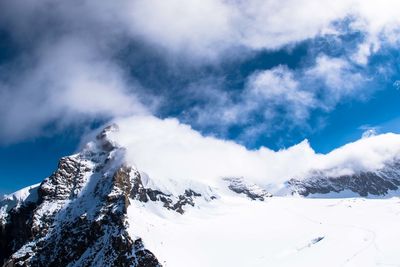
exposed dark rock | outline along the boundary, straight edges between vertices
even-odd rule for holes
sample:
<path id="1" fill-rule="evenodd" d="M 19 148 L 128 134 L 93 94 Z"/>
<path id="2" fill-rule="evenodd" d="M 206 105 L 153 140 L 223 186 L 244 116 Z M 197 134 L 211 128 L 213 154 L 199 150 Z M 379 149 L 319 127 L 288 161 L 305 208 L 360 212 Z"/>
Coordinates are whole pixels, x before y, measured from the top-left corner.
<path id="1" fill-rule="evenodd" d="M 345 190 L 349 190 L 362 196 L 365 197 L 369 195 L 382 196 L 388 194 L 390 190 L 398 190 L 400 185 L 400 161 L 387 164 L 383 169 L 375 171 L 361 172 L 350 175 L 343 175 L 336 177 L 326 176 L 322 171 L 315 171 L 305 179 L 290 179 L 287 183 L 292 192 L 305 196 L 318 193 L 321 194 L 326 194 L 332 192 L 338 193 Z"/>
<path id="2" fill-rule="evenodd" d="M 144 248 L 142 240 L 139 237 L 134 243 L 134 248 L 136 252 L 137 257 L 137 266 L 140 267 L 146 267 L 157 266 L 159 265 L 158 261 L 151 252 Z"/>
<path id="3" fill-rule="evenodd" d="M 117 146 L 108 138 L 107 137 L 110 132 L 118 131 L 119 129 L 118 125 L 114 124 L 113 124 L 104 128 L 96 137 L 97 140 L 100 141 L 100 145 L 102 150 L 106 152 L 109 152 L 116 148 Z"/>
<path id="4" fill-rule="evenodd" d="M 258 200 L 263 201 L 268 197 L 272 197 L 272 194 L 266 191 L 260 187 L 255 184 L 251 183 L 245 182 L 243 178 L 224 178 L 224 180 L 228 182 L 228 188 L 232 191 L 239 194 L 243 194 L 253 200 Z"/>
<path id="5" fill-rule="evenodd" d="M 133 200 L 134 199 L 138 200 L 142 202 L 154 201 L 158 201 L 162 202 L 164 207 L 182 214 L 184 213 L 183 207 L 186 205 L 194 206 L 194 198 L 202 195 L 190 189 L 185 190 L 185 192 L 177 197 L 175 197 L 169 194 L 166 194 L 158 190 L 153 189 L 144 187 L 141 178 L 140 173 L 136 171 L 134 174 L 132 190 L 130 196 Z"/>
<path id="6" fill-rule="evenodd" d="M 33 237 L 31 228 L 32 224 L 32 216 L 33 212 L 37 205 L 38 204 L 31 202 L 24 204 L 20 207 L 11 209 L 8 214 L 8 219 L 6 223 L 0 222 L 0 264 L 2 264 L 13 252 L 18 250 L 28 241 L 32 240 Z"/>

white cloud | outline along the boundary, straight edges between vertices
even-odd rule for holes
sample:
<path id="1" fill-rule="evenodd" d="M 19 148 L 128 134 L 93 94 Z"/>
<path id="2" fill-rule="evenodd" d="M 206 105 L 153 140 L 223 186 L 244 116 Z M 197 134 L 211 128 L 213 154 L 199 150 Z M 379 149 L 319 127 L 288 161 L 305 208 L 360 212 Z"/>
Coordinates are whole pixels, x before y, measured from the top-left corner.
<path id="1" fill-rule="evenodd" d="M 265 1 L 258 0 L 254 1 L 239 1 L 238 10 L 239 14 L 236 18 L 235 24 L 242 35 L 240 42 L 251 48 L 260 49 L 266 48 L 273 49 L 295 42 L 299 42 L 309 38 L 312 38 L 326 31 L 330 31 L 331 23 L 336 20 L 342 19 L 346 16 L 348 11 L 352 4 L 348 1 L 319 1 L 315 0 L 297 1 L 292 0 L 288 1 Z"/>
<path id="2" fill-rule="evenodd" d="M 259 110 L 259 106 L 262 105 L 265 107 L 265 117 L 268 118 L 277 107 L 283 108 L 290 117 L 292 121 L 300 120 L 301 122 L 308 117 L 308 112 L 315 104 L 316 100 L 312 92 L 303 90 L 292 72 L 284 67 L 280 66 L 275 68 L 256 73 L 249 77 L 246 89 L 244 93 L 246 110 L 247 109 Z"/>
<path id="3" fill-rule="evenodd" d="M 378 135 L 378 133 L 380 129 L 380 127 L 376 126 L 363 125 L 358 128 L 363 131 L 362 134 L 361 138 L 367 138 Z"/>
<path id="4" fill-rule="evenodd" d="M 376 136 L 377 134 L 377 133 L 376 129 L 367 129 L 369 130 L 365 130 L 362 134 L 362 138 L 368 138 L 372 136 Z"/>
<path id="5" fill-rule="evenodd" d="M 169 119 L 161 120 L 154 117 L 144 116 L 136 116 L 117 120 L 116 121 L 120 128 L 119 132 L 112 133 L 111 137 L 119 143 L 127 148 L 127 156 L 128 160 L 161 184 L 171 179 L 176 180 L 185 180 L 206 181 L 211 184 L 221 177 L 242 176 L 250 180 L 263 185 L 279 184 L 290 178 L 302 176 L 312 169 L 326 170 L 329 175 L 349 174 L 355 171 L 366 170 L 372 170 L 382 167 L 385 162 L 400 155 L 400 136 L 395 134 L 384 134 L 362 139 L 339 148 L 327 154 L 316 154 L 307 141 L 284 150 L 274 151 L 264 147 L 256 150 L 249 150 L 242 146 L 233 142 L 209 137 L 205 137 L 188 126 L 180 123 L 175 119 Z"/>
<path id="6" fill-rule="evenodd" d="M 373 87 L 369 88 L 364 86 L 370 79 L 367 74 L 355 68 L 353 63 L 343 58 L 334 58 L 321 54 L 315 59 L 315 63 L 306 68 L 292 70 L 285 66 L 278 66 L 267 70 L 257 71 L 248 77 L 243 90 L 235 95 L 224 93 L 213 87 L 209 88 L 202 87 L 206 94 L 211 95 L 206 107 L 196 107 L 192 112 L 196 123 L 203 126 L 211 125 L 228 127 L 234 125 L 247 125 L 242 137 L 247 139 L 279 129 L 283 126 L 287 128 L 294 127 L 300 127 L 306 130 L 308 126 L 307 122 L 312 112 L 318 110 L 328 112 L 335 108 L 337 104 L 345 100 L 362 100 L 367 99 L 371 92 L 377 89 Z"/>
<path id="7" fill-rule="evenodd" d="M 122 18 L 128 31 L 134 36 L 138 36 L 156 46 L 159 46 L 175 55 L 182 55 L 190 57 L 199 57 L 213 58 L 218 57 L 220 53 L 230 45 L 228 39 L 231 40 L 232 31 L 231 18 L 233 11 L 233 7 L 220 0 L 192 0 L 188 1 L 176 0 L 159 1 L 155 0 L 137 0 L 139 1 L 126 2 L 126 9 L 117 11 L 123 16 Z"/>
<path id="8" fill-rule="evenodd" d="M 378 2 L 372 0 L 370 1 L 366 1 L 358 0 L 355 7 L 352 10 L 357 19 L 352 25 L 353 28 L 365 33 L 366 35 L 365 41 L 360 44 L 357 50 L 351 58 L 357 63 L 363 65 L 367 64 L 370 56 L 378 51 L 383 45 L 398 46 L 398 36 L 400 25 L 400 3 L 395 0 L 386 0 Z"/>
<path id="9" fill-rule="evenodd" d="M 331 88 L 338 88 L 343 87 L 347 88 L 353 84 L 351 80 L 343 79 L 343 76 L 347 74 L 350 68 L 349 64 L 346 60 L 339 58 L 332 58 L 322 55 L 317 58 L 315 66 L 314 66 L 306 72 L 310 76 L 321 78 L 325 81 L 326 85 Z"/>
<path id="10" fill-rule="evenodd" d="M 355 70 L 353 65 L 349 61 L 342 58 L 334 58 L 324 55 L 320 55 L 316 60 L 315 64 L 305 71 L 305 78 L 321 90 L 323 91 L 324 99 L 319 103 L 326 108 L 330 109 L 336 105 L 341 100 L 346 97 L 354 97 L 356 92 L 358 93 L 357 98 L 362 99 L 362 97 L 368 91 L 363 89 L 364 93 L 359 91 L 362 90 L 362 85 L 370 79 L 359 70 Z M 324 86 L 316 86 L 319 82 L 322 82 Z"/>
<path id="11" fill-rule="evenodd" d="M 132 92 L 128 92 L 123 73 L 119 67 L 113 64 L 105 58 L 100 58 L 96 53 L 92 53 L 91 48 L 75 39 L 62 40 L 57 44 L 50 47 L 41 47 L 40 56 L 30 67 L 19 72 L 10 74 L 13 78 L 11 83 L 2 85 L 0 103 L 0 118 L 3 123 L 0 132 L 3 142 L 9 142 L 18 141 L 23 138 L 40 134 L 49 123 L 53 122 L 57 125 L 79 123 L 89 118 L 97 117 L 110 118 L 121 115 L 146 113 L 146 109 L 141 105 L 136 97 Z"/>
<path id="12" fill-rule="evenodd" d="M 366 34 L 366 39 L 354 56 L 355 60 L 360 63 L 366 63 L 371 52 L 375 52 L 381 47 L 381 42 L 396 44 L 400 20 L 399 2 L 389 0 L 377 2 L 373 0 L 342 0 L 336 1 L 302 0 L 279 1 L 269 0 L 235 1 L 188 0 L 190 1 L 174 0 L 158 1 L 154 0 L 148 1 L 139 0 L 125 3 L 123 11 L 117 10 L 121 22 L 131 34 L 140 36 L 154 45 L 163 47 L 174 54 L 189 56 L 193 60 L 200 58 L 215 59 L 235 48 L 245 48 L 250 50 L 269 49 L 277 49 L 287 45 L 300 42 L 320 35 L 336 33 L 341 35 L 343 29 L 335 29 L 333 23 L 350 17 L 354 20 L 351 27 Z"/>
<path id="13" fill-rule="evenodd" d="M 164 180 L 171 179 L 189 179 L 201 181 L 206 180 L 211 181 L 216 178 L 228 176 L 245 176 L 266 183 L 285 177 L 289 174 L 293 175 L 300 169 L 311 167 L 308 163 L 304 165 L 305 162 L 295 162 L 294 158 L 303 155 L 314 155 L 307 142 L 302 143 L 285 151 L 279 152 L 275 158 L 275 152 L 266 148 L 250 151 L 244 147 L 233 142 L 218 139 L 211 137 L 205 137 L 192 129 L 187 125 L 181 124 L 175 119 L 169 119 L 161 120 L 154 117 L 131 117 L 117 120 L 120 130 L 112 135 L 117 142 L 128 148 L 128 159 L 132 162 L 142 171 L 146 172 L 151 178 Z M 293 160 L 292 168 L 284 170 L 277 166 Z"/>

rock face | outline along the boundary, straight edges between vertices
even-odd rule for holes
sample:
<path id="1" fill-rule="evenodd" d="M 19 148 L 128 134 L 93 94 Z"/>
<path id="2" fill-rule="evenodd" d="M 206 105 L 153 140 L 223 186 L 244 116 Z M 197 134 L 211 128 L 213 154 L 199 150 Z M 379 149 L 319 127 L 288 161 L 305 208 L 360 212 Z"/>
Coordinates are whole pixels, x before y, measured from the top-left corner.
<path id="1" fill-rule="evenodd" d="M 177 211 L 177 212 L 182 214 L 184 213 L 183 206 L 188 205 L 194 206 L 194 198 L 199 196 L 200 198 L 201 194 L 197 193 L 190 189 L 186 190 L 185 190 L 184 194 L 180 195 L 176 198 L 169 194 L 166 194 L 160 191 L 151 189 L 146 189 L 146 193 L 144 197 L 143 202 L 154 201 L 158 201 L 162 202 L 164 207 L 168 209 Z"/>
<path id="2" fill-rule="evenodd" d="M 0 216 L 0 263 L 3 263 L 4 259 L 5 259 L 24 244 L 32 235 L 31 227 L 33 211 L 37 206 L 37 191 L 38 187 L 36 186 L 25 190 L 29 197 L 18 198 L 16 197 L 7 198 L 0 202 L 1 209 Z"/>
<path id="3" fill-rule="evenodd" d="M 194 206 L 194 201 L 196 197 L 201 197 L 202 195 L 196 192 L 191 189 L 186 189 L 183 194 L 179 195 L 176 197 L 171 194 L 168 194 L 155 189 L 149 188 L 145 188 L 143 185 L 140 174 L 136 171 L 133 181 L 133 185 L 130 196 L 132 200 L 133 199 L 141 201 L 141 202 L 156 201 L 163 203 L 163 207 L 167 209 L 175 211 L 182 214 L 184 213 L 183 207 L 186 205 Z"/>
<path id="4" fill-rule="evenodd" d="M 249 198 L 253 200 L 265 201 L 265 198 L 272 197 L 272 194 L 268 192 L 259 186 L 253 183 L 246 182 L 243 178 L 239 178 L 235 177 L 237 178 L 224 178 L 225 181 L 228 182 L 228 188 L 232 191 L 238 194 L 243 194 Z"/>
<path id="5" fill-rule="evenodd" d="M 62 158 L 55 172 L 38 186 L 29 190 L 26 198 L 22 199 L 5 198 L 0 204 L 1 209 L 0 218 L 0 262 L 6 266 L 160 266 L 154 255 L 146 249 L 140 238 L 134 239 L 128 235 L 127 228 L 126 213 L 130 195 L 137 194 L 135 187 L 140 180 L 140 175 L 135 169 L 124 162 L 124 149 L 115 144 L 107 138 L 108 133 L 117 130 L 116 126 L 110 126 L 102 131 L 96 138 L 94 142 L 89 143 L 81 153 L 67 157 Z"/>
<path id="6" fill-rule="evenodd" d="M 351 191 L 364 197 L 370 195 L 379 196 L 383 196 L 389 193 L 390 190 L 398 190 L 400 186 L 400 160 L 394 160 L 381 169 L 374 171 L 359 172 L 351 175 L 344 175 L 336 177 L 325 176 L 323 171 L 314 171 L 306 179 L 291 179 L 286 183 L 293 193 L 297 193 L 304 196 L 317 193 L 321 194 L 325 194 L 333 192 L 338 193 L 347 190 Z"/>

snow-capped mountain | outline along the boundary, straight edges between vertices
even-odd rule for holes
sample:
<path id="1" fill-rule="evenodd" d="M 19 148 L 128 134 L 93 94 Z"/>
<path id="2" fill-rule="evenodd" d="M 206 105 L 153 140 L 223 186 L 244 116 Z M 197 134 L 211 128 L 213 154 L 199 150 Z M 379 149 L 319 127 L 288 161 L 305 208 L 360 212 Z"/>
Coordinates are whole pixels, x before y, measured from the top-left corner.
<path id="1" fill-rule="evenodd" d="M 59 162 L 57 170 L 40 184 L 20 191 L 4 199 L 1 203 L 2 208 L 1 219 L 1 261 L 5 261 L 5 266 L 125 266 L 135 265 L 139 266 L 157 266 L 158 262 L 152 253 L 145 249 L 140 239 L 132 239 L 126 231 L 126 213 L 130 195 L 134 192 L 134 180 L 141 180 L 138 172 L 124 163 L 124 149 L 107 139 L 107 132 L 115 130 L 112 126 L 105 129 L 99 134 L 94 142 L 89 143 L 81 153 L 63 158 Z"/>
<path id="2" fill-rule="evenodd" d="M 128 151 L 115 140 L 114 135 L 118 130 L 117 124 L 105 128 L 78 153 L 61 159 L 55 172 L 41 183 L 21 190 L 6 196 L 0 201 L 0 262 L 8 266 L 299 266 L 295 262 L 312 266 L 336 266 L 348 264 L 354 266 L 373 266 L 377 263 L 400 264 L 394 244 L 400 236 L 400 231 L 392 225 L 399 220 L 400 207 L 396 198 L 376 200 L 364 199 L 309 199 L 292 195 L 317 196 L 327 193 L 352 193 L 362 196 L 372 195 L 383 198 L 400 187 L 400 163 L 394 159 L 378 169 L 330 177 L 327 170 L 312 170 L 306 177 L 291 179 L 284 184 L 284 188 L 271 193 L 267 187 L 240 176 L 232 177 L 222 177 L 213 183 L 197 180 L 166 180 L 154 179 L 138 168 L 126 157 Z M 322 262 L 334 249 L 336 257 L 330 263 Z M 358 217 L 351 217 L 351 207 L 358 211 Z M 348 223 L 341 223 L 339 218 L 347 218 Z M 332 210 L 336 213 L 335 219 L 330 215 Z M 385 229 L 391 229 L 390 235 L 386 234 Z"/>

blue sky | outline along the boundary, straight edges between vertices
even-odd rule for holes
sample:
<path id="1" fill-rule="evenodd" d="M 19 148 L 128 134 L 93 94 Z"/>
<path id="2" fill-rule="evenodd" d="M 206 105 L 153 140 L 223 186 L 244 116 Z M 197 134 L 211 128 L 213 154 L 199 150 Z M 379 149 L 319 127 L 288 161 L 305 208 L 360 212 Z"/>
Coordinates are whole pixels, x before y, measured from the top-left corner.
<path id="1" fill-rule="evenodd" d="M 298 2 L 256 1 L 228 3 L 221 1 L 168 1 L 163 5 L 156 1 L 135 1 L 118 4 L 98 3 L 89 0 L 68 4 L 56 3 L 52 13 L 46 11 L 47 0 L 22 6 L 16 3 L 0 3 L 0 124 L 0 194 L 14 191 L 24 186 L 39 182 L 54 170 L 60 157 L 76 151 L 84 134 L 111 119 L 134 114 L 149 114 L 161 118 L 173 117 L 204 134 L 235 141 L 252 150 L 264 146 L 277 150 L 286 148 L 308 139 L 315 151 L 323 153 L 360 138 L 364 131 L 372 130 L 379 133 L 400 132 L 400 86 L 397 82 L 400 78 L 398 30 L 400 24 L 394 1 L 384 1 L 378 5 L 372 1 L 339 1 L 335 3 L 307 0 L 300 6 Z M 313 8 L 319 10 L 320 17 L 309 13 Z"/>

